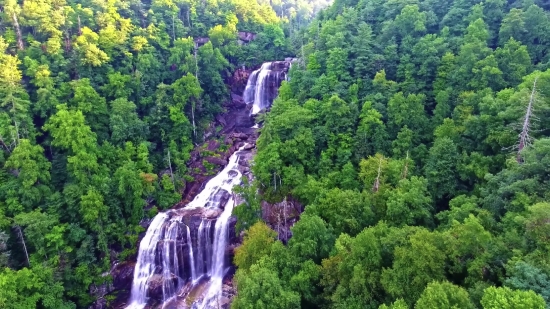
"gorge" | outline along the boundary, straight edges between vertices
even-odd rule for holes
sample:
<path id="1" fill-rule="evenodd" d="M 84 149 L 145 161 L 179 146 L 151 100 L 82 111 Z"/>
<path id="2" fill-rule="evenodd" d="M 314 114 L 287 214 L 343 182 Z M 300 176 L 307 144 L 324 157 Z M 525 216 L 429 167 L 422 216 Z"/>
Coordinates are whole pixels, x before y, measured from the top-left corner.
<path id="1" fill-rule="evenodd" d="M 232 254 L 231 250 L 227 250 L 230 234 L 234 234 L 231 215 L 234 206 L 239 204 L 239 197 L 232 192 L 234 186 L 240 185 L 242 176 L 252 178 L 247 167 L 252 157 L 255 139 L 251 137 L 246 141 L 237 143 L 238 149 L 231 155 L 222 171 L 208 181 L 194 199 L 182 208 L 170 210 L 157 214 L 150 224 L 144 237 L 141 241 L 134 272 L 130 298 L 125 308 L 131 309 L 152 308 L 212 308 L 227 307 L 231 301 L 222 294 L 222 282 L 225 276 L 230 273 Z M 276 97 L 278 88 L 287 75 L 290 64 L 288 60 L 264 63 L 261 68 L 252 72 L 248 78 L 243 97 L 246 107 L 244 111 L 250 117 L 268 108 Z M 239 96 L 234 95 L 232 100 L 240 100 Z"/>

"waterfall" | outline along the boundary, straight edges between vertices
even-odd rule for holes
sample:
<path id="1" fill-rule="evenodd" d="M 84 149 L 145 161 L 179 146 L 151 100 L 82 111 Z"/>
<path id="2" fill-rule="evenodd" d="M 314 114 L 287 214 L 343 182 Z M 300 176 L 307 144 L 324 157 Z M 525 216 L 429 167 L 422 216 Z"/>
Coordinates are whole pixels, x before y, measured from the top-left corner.
<path id="1" fill-rule="evenodd" d="M 197 279 L 195 267 L 195 263 L 193 249 L 190 231 L 190 229 L 188 225 L 186 225 L 187 233 L 187 243 L 189 247 L 189 262 L 191 269 L 191 278 L 194 284 L 195 281 L 196 282 Z"/>
<path id="2" fill-rule="evenodd" d="M 215 227 L 213 254 L 211 256 L 212 260 L 211 262 L 212 268 L 210 274 L 210 285 L 201 304 L 198 308 L 216 308 L 217 302 L 222 290 L 222 281 L 225 274 L 225 257 L 226 241 L 219 241 L 222 240 L 227 240 L 228 236 L 227 224 L 232 212 L 235 202 L 232 196 L 226 205 L 224 210 L 216 222 Z"/>
<path id="3" fill-rule="evenodd" d="M 252 72 L 249 77 L 243 96 L 245 103 L 252 104 L 251 114 L 254 115 L 269 107 L 278 94 L 278 89 L 282 81 L 286 79 L 285 68 L 279 66 L 282 62 L 267 62 L 262 65 L 261 68 Z"/>
<path id="4" fill-rule="evenodd" d="M 147 302 L 146 293 L 148 280 L 153 274 L 155 267 L 156 245 L 161 238 L 163 226 L 168 217 L 165 213 L 159 213 L 153 220 L 150 225 L 145 236 L 140 244 L 137 263 L 135 268 L 129 308 L 143 308 Z"/>
<path id="5" fill-rule="evenodd" d="M 156 305 L 162 300 L 161 307 L 169 308 L 178 307 L 178 302 L 189 295 L 188 302 L 183 307 L 190 306 L 194 309 L 209 309 L 218 308 L 222 294 L 223 278 L 227 269 L 226 260 L 226 251 L 229 235 L 229 221 L 235 202 L 232 192 L 233 187 L 240 184 L 241 174 L 238 169 L 238 163 L 245 145 L 231 156 L 228 163 L 222 171 L 206 183 L 201 192 L 182 209 L 170 210 L 158 214 L 153 220 L 139 246 L 137 262 L 135 266 L 131 295 L 127 305 L 127 309 L 142 309 L 149 305 Z M 253 115 L 270 107 L 278 93 L 278 89 L 288 70 L 288 62 L 277 61 L 265 63 L 250 75 L 243 96 L 244 101 L 248 104 L 252 104 L 251 113 Z"/>
<path id="6" fill-rule="evenodd" d="M 238 169 L 238 161 L 244 146 L 231 156 L 227 166 L 217 175 L 205 184 L 204 188 L 184 209 L 172 210 L 157 214 L 150 225 L 139 247 L 138 257 L 134 272 L 134 279 L 127 309 L 141 309 L 145 307 L 151 298 L 159 299 L 166 303 L 177 298 L 182 290 L 186 286 L 191 288 L 203 278 L 208 280 L 205 295 L 192 306 L 199 308 L 216 308 L 212 304 L 221 296 L 223 279 L 225 268 L 225 250 L 228 240 L 229 219 L 235 203 L 231 192 L 234 186 L 239 185 L 241 180 L 241 174 Z M 189 223 L 184 224 L 185 215 L 194 210 L 199 210 L 202 217 L 194 235 Z M 193 242 L 193 235 L 197 236 Z"/>

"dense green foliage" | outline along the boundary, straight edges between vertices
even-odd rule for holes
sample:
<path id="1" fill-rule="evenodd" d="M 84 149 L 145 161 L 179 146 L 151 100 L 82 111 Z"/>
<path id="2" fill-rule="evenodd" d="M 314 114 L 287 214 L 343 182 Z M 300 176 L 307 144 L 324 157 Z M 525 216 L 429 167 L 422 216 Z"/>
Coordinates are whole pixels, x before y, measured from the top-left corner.
<path id="1" fill-rule="evenodd" d="M 234 69 L 243 65 L 256 66 L 266 59 L 289 57 L 289 42 L 285 39 L 314 16 L 324 1 L 289 0 L 274 2 L 272 7 L 269 1 L 225 0 L 93 1 L 5 0 L 1 2 L 0 43 L 0 308 L 85 308 L 94 300 L 95 286 L 111 279 L 103 274 L 108 271 L 112 262 L 124 260 L 135 253 L 141 220 L 171 206 L 181 199 L 181 190 L 190 179 L 187 163 L 194 145 L 202 142 L 204 132 L 216 114 L 222 112 L 229 93 L 224 81 Z M 246 44 L 238 40 L 241 31 L 257 33 L 256 41 Z"/>
<path id="2" fill-rule="evenodd" d="M 547 125 L 550 121 L 550 31 L 549 7 L 547 1 L 461 0 L 337 0 L 292 41 L 302 63 L 293 66 L 289 82 L 284 82 L 270 112 L 266 115 L 253 168 L 257 186 L 267 200 L 278 203 L 290 194 L 305 205 L 305 212 L 292 229 L 292 237 L 285 247 L 261 221 L 250 229 L 236 257 L 238 293 L 233 308 L 319 308 L 550 308 L 549 288 L 550 264 L 550 132 Z M 269 296 L 257 291 L 266 286 Z"/>

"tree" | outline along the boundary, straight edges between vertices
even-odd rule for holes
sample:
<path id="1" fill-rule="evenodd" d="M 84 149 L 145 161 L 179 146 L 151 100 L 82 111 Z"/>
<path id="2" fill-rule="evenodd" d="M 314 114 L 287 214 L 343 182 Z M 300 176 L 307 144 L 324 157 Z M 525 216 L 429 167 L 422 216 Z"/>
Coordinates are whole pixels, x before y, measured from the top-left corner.
<path id="1" fill-rule="evenodd" d="M 59 105 L 57 113 L 50 118 L 48 122 L 44 125 L 43 129 L 50 132 L 53 138 L 52 145 L 67 151 L 71 154 L 68 158 L 68 164 L 74 176 L 79 181 L 83 183 L 87 183 L 91 174 L 98 169 L 97 157 L 95 153 L 97 147 L 96 140 L 96 135 L 92 132 L 90 127 L 85 124 L 85 118 L 81 111 L 71 111 L 67 109 L 66 105 Z"/>
<path id="2" fill-rule="evenodd" d="M 120 98 L 110 102 L 111 110 L 109 122 L 109 126 L 111 131 L 111 141 L 116 145 L 121 145 L 128 141 L 132 141 L 136 144 L 146 139 L 148 132 L 148 127 L 139 117 L 136 111 L 137 108 L 135 104 L 124 98 Z"/>
<path id="3" fill-rule="evenodd" d="M 418 95 L 414 94 L 407 95 L 406 97 L 401 91 L 392 97 L 388 103 L 388 126 L 390 134 L 390 137 L 395 138 L 402 127 L 406 126 L 415 133 L 415 136 L 423 136 L 427 127 L 428 119 L 424 110 L 424 102 L 426 98 L 423 94 Z"/>
<path id="4" fill-rule="evenodd" d="M 396 188 L 388 192 L 387 207 L 385 217 L 391 224 L 396 226 L 411 225 L 422 225 L 427 226 L 431 225 L 432 200 L 428 192 L 427 183 L 425 178 L 414 176 L 409 179 L 404 179 L 400 180 Z"/>
<path id="5" fill-rule="evenodd" d="M 502 48 L 499 47 L 495 52 L 495 56 L 497 60 L 499 69 L 502 71 L 502 75 L 508 87 L 512 87 L 521 83 L 522 77 L 529 73 L 531 65 L 531 60 L 526 46 L 511 38 Z"/>
<path id="6" fill-rule="evenodd" d="M 426 177 L 430 191 L 435 198 L 439 199 L 452 197 L 459 188 L 457 165 L 458 167 L 459 156 L 457 148 L 454 142 L 449 137 L 437 138 L 432 148 L 431 149 L 425 169 Z"/>
<path id="7" fill-rule="evenodd" d="M 382 114 L 372 107 L 372 103 L 368 101 L 363 105 L 360 117 L 360 123 L 354 139 L 356 144 L 355 147 L 355 155 L 356 159 L 359 159 L 379 153 L 384 153 L 387 148 L 387 139 L 388 139 L 386 127 L 383 121 Z"/>
<path id="8" fill-rule="evenodd" d="M 525 28 L 525 23 L 523 17 L 523 11 L 516 8 L 512 8 L 508 14 L 503 19 L 499 33 L 499 45 L 503 46 L 511 39 L 513 39 L 521 42 L 525 40 L 525 35 L 527 34 L 527 30 Z"/>
<path id="9" fill-rule="evenodd" d="M 346 190 L 342 190 L 335 188 L 328 192 L 313 205 L 309 206 L 308 213 L 315 214 L 324 219 L 334 230 L 335 235 L 342 233 L 347 233 L 354 235 L 373 222 L 373 212 L 370 205 L 362 194 L 356 191 Z"/>
<path id="10" fill-rule="evenodd" d="M 332 232 L 325 222 L 318 216 L 305 214 L 300 219 L 292 228 L 292 237 L 289 241 L 289 248 L 293 255 L 301 261 L 312 260 L 318 264 L 329 255 L 330 249 L 333 245 L 334 239 Z"/>
<path id="11" fill-rule="evenodd" d="M 527 291 L 531 290 L 543 297 L 547 305 L 550 303 L 550 278 L 544 271 L 523 261 L 518 261 L 507 266 L 507 273 L 508 277 L 505 282 L 505 285 L 513 289 Z"/>
<path id="12" fill-rule="evenodd" d="M 256 263 L 250 267 L 250 272 L 238 272 L 235 279 L 240 292 L 233 301 L 230 308 L 237 309 L 250 309 L 254 308 L 271 309 L 285 309 L 300 308 L 300 297 L 296 292 L 287 290 L 283 287 L 283 282 L 278 278 L 277 273 L 268 267 L 265 257 Z"/>
<path id="13" fill-rule="evenodd" d="M 272 230 L 264 223 L 260 221 L 253 225 L 246 233 L 242 245 L 236 251 L 234 259 L 234 262 L 238 269 L 244 272 L 250 271 L 252 266 L 259 261 L 263 257 L 269 254 L 271 245 L 275 242 L 276 233 Z"/>
<path id="14" fill-rule="evenodd" d="M 386 304 L 381 305 L 378 309 L 404 309 L 409 308 L 409 307 L 406 302 L 402 299 L 399 299 L 393 303 L 389 306 L 385 305 Z"/>
<path id="15" fill-rule="evenodd" d="M 441 247 L 442 245 L 440 235 L 422 229 L 410 237 L 406 245 L 397 247 L 394 252 L 395 258 L 391 268 L 384 269 L 382 273 L 381 282 L 387 292 L 394 297 L 401 297 L 410 305 L 420 298 L 422 293 L 428 284 L 435 280 L 444 280 L 445 254 Z"/>
<path id="16" fill-rule="evenodd" d="M 542 309 L 546 308 L 544 299 L 539 295 L 532 291 L 525 291 L 513 290 L 507 287 L 502 287 L 498 288 L 494 287 L 489 287 L 484 292 L 481 302 L 484 309 L 494 309 L 523 308 Z"/>
<path id="17" fill-rule="evenodd" d="M 234 208 L 233 213 L 238 219 L 237 223 L 235 227 L 237 234 L 244 230 L 246 230 L 255 224 L 261 217 L 261 200 L 258 194 L 258 189 L 255 183 L 250 184 L 247 177 L 243 177 L 243 184 L 240 186 L 235 186 L 234 192 L 238 194 L 243 198 L 244 202 Z"/>
<path id="18" fill-rule="evenodd" d="M 457 308 L 471 309 L 475 308 L 469 298 L 468 292 L 464 289 L 460 287 L 445 281 L 441 282 L 431 282 L 426 288 L 415 305 L 415 309 L 442 308 Z"/>
<path id="19" fill-rule="evenodd" d="M 21 84 L 22 76 L 21 72 L 18 68 L 21 62 L 16 56 L 0 55 L 0 93 L 2 97 L 0 101 L 0 117 L 5 117 L 9 122 L 0 121 L 0 134 L 4 148 L 10 151 L 18 144 L 20 139 L 25 138 L 34 138 L 32 122 L 29 113 L 29 107 L 30 103 L 28 95 Z M 2 53 L 5 48 L 1 48 L 0 50 Z M 0 44 L 3 43 L 3 39 Z"/>
<path id="20" fill-rule="evenodd" d="M 483 61 L 479 65 L 478 62 L 479 62 L 491 55 L 491 49 L 487 47 L 488 33 L 486 25 L 482 19 L 477 19 L 469 25 L 458 55 L 455 60 L 457 66 L 456 77 L 457 84 L 463 84 L 459 81 L 470 80 L 470 78 L 477 63 L 478 64 L 477 72 L 478 78 L 483 78 L 483 71 L 478 67 L 483 67 Z M 492 73 L 492 70 L 486 70 L 486 73 Z M 480 86 L 477 84 L 471 84 L 475 86 Z"/>

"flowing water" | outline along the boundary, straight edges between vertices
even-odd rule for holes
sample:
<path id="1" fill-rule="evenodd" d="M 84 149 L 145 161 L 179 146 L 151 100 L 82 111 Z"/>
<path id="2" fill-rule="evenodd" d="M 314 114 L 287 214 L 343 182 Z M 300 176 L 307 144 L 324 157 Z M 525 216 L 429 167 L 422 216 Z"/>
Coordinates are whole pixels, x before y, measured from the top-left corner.
<path id="1" fill-rule="evenodd" d="M 231 156 L 226 167 L 206 184 L 204 189 L 186 206 L 185 210 L 204 208 L 204 214 L 210 210 L 218 218 L 213 219 L 204 215 L 196 232 L 195 242 L 192 229 L 183 223 L 184 218 L 181 211 L 173 210 L 158 214 L 153 220 L 140 244 L 128 309 L 140 309 L 145 307 L 155 288 L 162 296 L 162 301 L 166 303 L 176 296 L 181 289 L 187 284 L 194 285 L 202 279 L 208 279 L 207 288 L 202 300 L 192 306 L 198 308 L 214 308 L 222 289 L 222 282 L 225 270 L 225 251 L 228 239 L 228 223 L 235 203 L 231 188 L 241 183 L 241 174 L 238 169 L 238 162 L 242 151 L 242 147 Z"/>
<path id="2" fill-rule="evenodd" d="M 245 103 L 252 104 L 251 114 L 254 115 L 267 108 L 272 104 L 278 93 L 278 89 L 282 81 L 286 79 L 286 74 L 280 70 L 273 70 L 274 62 L 267 62 L 262 65 L 260 69 L 253 71 L 249 77 L 243 96 Z"/>
<path id="3" fill-rule="evenodd" d="M 231 156 L 225 168 L 207 183 L 202 191 L 183 209 L 166 211 L 158 214 L 152 221 L 139 247 L 138 257 L 134 272 L 133 283 L 127 309 L 141 309 L 151 303 L 162 302 L 160 308 L 178 308 L 178 300 L 189 296 L 189 300 L 184 307 L 199 309 L 219 308 L 219 302 L 222 295 L 222 281 L 228 266 L 226 262 L 226 251 L 229 235 L 229 221 L 235 202 L 232 192 L 233 187 L 240 184 L 242 176 L 238 168 L 239 159 L 243 154 L 244 146 Z M 281 62 L 268 62 L 250 75 L 243 97 L 247 104 L 253 104 L 251 114 L 255 114 L 269 107 L 277 95 L 278 88 L 287 75 L 280 67 Z M 200 223 L 189 219 L 189 214 L 200 215 Z"/>

